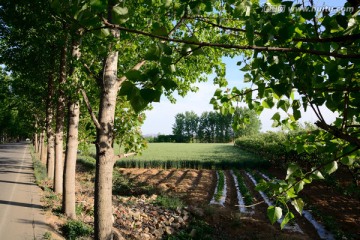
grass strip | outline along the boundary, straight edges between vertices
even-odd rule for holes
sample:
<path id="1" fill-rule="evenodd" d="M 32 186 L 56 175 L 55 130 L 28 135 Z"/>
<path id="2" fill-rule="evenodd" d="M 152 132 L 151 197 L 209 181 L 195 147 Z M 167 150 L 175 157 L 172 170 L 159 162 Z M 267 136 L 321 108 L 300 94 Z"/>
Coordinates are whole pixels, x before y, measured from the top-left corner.
<path id="1" fill-rule="evenodd" d="M 243 177 L 237 169 L 234 173 L 237 179 L 238 183 L 239 190 L 244 199 L 245 205 L 251 205 L 253 202 L 253 198 L 247 186 L 246 185 Z"/>
<path id="2" fill-rule="evenodd" d="M 224 171 L 220 170 L 217 172 L 218 174 L 217 191 L 214 196 L 215 201 L 219 202 L 222 196 L 223 196 L 225 181 Z"/>

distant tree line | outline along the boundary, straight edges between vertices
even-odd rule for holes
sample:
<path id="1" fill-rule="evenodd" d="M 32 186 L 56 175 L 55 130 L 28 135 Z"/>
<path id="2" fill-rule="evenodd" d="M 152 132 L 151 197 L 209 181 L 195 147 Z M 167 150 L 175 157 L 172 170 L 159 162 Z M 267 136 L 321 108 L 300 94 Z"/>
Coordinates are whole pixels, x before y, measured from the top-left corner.
<path id="1" fill-rule="evenodd" d="M 233 141 L 233 139 L 242 136 L 246 136 L 258 133 L 260 131 L 261 123 L 256 113 L 253 111 L 246 108 L 237 108 L 234 114 L 230 114 L 224 115 L 218 112 L 211 111 L 209 112 L 204 112 L 199 116 L 193 111 L 187 111 L 184 113 L 178 113 L 175 117 L 175 122 L 173 125 L 173 135 L 158 135 L 154 140 L 154 142 L 182 142 L 186 143 L 190 142 L 211 143 L 224 143 Z M 239 121 L 233 121 L 240 118 L 244 119 L 245 124 L 241 125 L 237 125 Z"/>

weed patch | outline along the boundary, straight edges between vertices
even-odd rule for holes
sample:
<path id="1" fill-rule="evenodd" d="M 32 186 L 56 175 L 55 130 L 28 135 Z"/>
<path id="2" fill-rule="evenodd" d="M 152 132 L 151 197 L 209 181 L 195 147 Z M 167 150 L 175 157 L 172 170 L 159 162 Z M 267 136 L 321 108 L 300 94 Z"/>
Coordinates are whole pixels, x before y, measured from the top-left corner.
<path id="1" fill-rule="evenodd" d="M 91 227 L 80 221 L 73 220 L 69 220 L 67 223 L 62 226 L 61 230 L 66 238 L 70 240 L 77 239 L 80 237 L 83 237 L 91 235 L 93 233 L 93 229 Z"/>
<path id="2" fill-rule="evenodd" d="M 169 209 L 175 210 L 179 208 L 183 208 L 185 206 L 184 202 L 180 199 L 179 198 L 165 195 L 161 196 L 158 196 L 156 200 L 154 202 L 155 205 L 162 206 Z"/>

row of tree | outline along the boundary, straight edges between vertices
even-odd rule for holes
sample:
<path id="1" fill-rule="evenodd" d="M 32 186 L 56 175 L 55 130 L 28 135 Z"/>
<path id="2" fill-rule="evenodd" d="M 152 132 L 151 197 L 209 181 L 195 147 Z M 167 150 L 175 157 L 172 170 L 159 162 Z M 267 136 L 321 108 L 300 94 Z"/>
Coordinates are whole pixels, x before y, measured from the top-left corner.
<path id="1" fill-rule="evenodd" d="M 215 72 L 214 82 L 221 87 L 226 86 L 225 65 L 222 61 L 222 56 L 242 56 L 243 60 L 239 64 L 245 72 L 244 81 L 252 83 L 252 88 L 217 90 L 211 103 L 224 114 L 235 112 L 235 103 L 243 101 L 258 114 L 266 108 L 276 108 L 287 113 L 285 118 L 277 112 L 273 117 L 275 125 L 285 125 L 293 129 L 301 115 L 301 108 L 311 108 L 318 118 L 316 124 L 321 130 L 302 140 L 302 144 L 294 144 L 300 151 L 322 148 L 334 153 L 330 163 L 315 167 L 304 175 L 300 168 L 292 168 L 286 182 L 272 184 L 280 193 L 284 189 L 293 189 L 295 184 L 299 184 L 298 191 L 322 170 L 329 172 L 335 171 L 339 162 L 351 166 L 358 163 L 360 143 L 359 136 L 359 90 L 360 28 L 357 1 L 348 1 L 345 6 L 353 10 L 335 13 L 308 11 L 289 11 L 290 7 L 297 4 L 291 1 L 270 0 L 266 3 L 275 8 L 282 4 L 286 5 L 285 11 L 264 11 L 258 0 L 233 1 L 229 0 L 218 1 L 188 0 L 157 1 L 145 0 L 135 1 L 95 0 L 61 1 L 57 0 L 17 1 L 0 0 L 0 63 L 6 66 L 8 72 L 2 72 L 1 98 L 1 114 L 10 113 L 13 125 L 19 121 L 25 126 L 33 125 L 19 134 L 2 117 L 2 136 L 9 136 L 28 133 L 34 134 L 36 151 L 45 152 L 48 176 L 54 179 L 54 191 L 63 192 L 64 212 L 70 217 L 75 217 L 75 198 L 74 181 L 78 136 L 87 136 L 94 141 L 96 148 L 95 206 L 95 239 L 112 239 L 112 174 L 114 161 L 127 155 L 115 156 L 113 147 L 117 137 L 119 142 L 126 145 L 129 152 L 137 151 L 144 145 L 137 132 L 144 117 L 138 114 L 152 102 L 158 101 L 163 94 L 171 99 L 174 91 L 183 96 L 192 89 L 192 83 L 206 79 L 206 75 Z M 335 122 L 329 123 L 318 106 L 324 106 L 340 115 Z M 289 191 L 287 197 L 276 202 L 284 205 L 299 194 Z M 85 104 L 88 115 L 80 119 L 80 104 Z M 65 163 L 63 161 L 63 144 L 66 139 Z M 240 125 L 247 122 L 249 118 L 238 118 Z M 313 7 L 313 0 L 306 6 Z M 288 222 L 290 214 L 283 220 Z"/>
<path id="2" fill-rule="evenodd" d="M 173 126 L 173 133 L 176 138 L 173 140 L 181 142 L 187 142 L 224 143 L 229 142 L 240 136 L 245 136 L 255 134 L 259 132 L 261 127 L 261 123 L 257 114 L 253 111 L 246 108 L 237 108 L 233 114 L 228 114 L 224 115 L 219 112 L 212 111 L 210 112 L 203 112 L 199 117 L 194 111 L 187 111 L 184 113 L 178 113 L 175 117 L 175 122 Z M 237 119 L 247 119 L 245 124 L 239 126 Z"/>

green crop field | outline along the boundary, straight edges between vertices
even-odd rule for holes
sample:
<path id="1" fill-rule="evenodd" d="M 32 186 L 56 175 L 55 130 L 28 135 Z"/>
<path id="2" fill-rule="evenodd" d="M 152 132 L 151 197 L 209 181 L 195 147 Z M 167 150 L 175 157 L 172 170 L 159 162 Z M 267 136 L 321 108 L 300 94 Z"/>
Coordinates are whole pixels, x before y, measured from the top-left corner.
<path id="1" fill-rule="evenodd" d="M 260 168 L 268 165 L 268 161 L 265 161 L 260 157 L 245 151 L 231 144 L 215 143 L 149 143 L 147 148 L 140 154 L 117 161 L 116 166 L 130 168 L 159 168 L 163 169 L 172 168 L 213 169 L 251 168 Z M 87 157 L 87 163 L 94 164 L 95 159 Z M 90 150 L 92 156 L 95 157 L 95 148 L 92 146 Z M 119 148 L 115 145 L 115 154 L 119 154 Z M 80 156 L 82 160 L 85 156 Z"/>
<path id="2" fill-rule="evenodd" d="M 152 167 L 159 168 L 217 168 L 246 167 L 261 166 L 267 163 L 264 160 L 240 149 L 232 144 L 186 143 L 150 143 L 147 149 L 143 151 L 141 155 L 131 157 L 118 161 L 116 165 L 123 167 L 135 167 L 148 168 Z"/>

